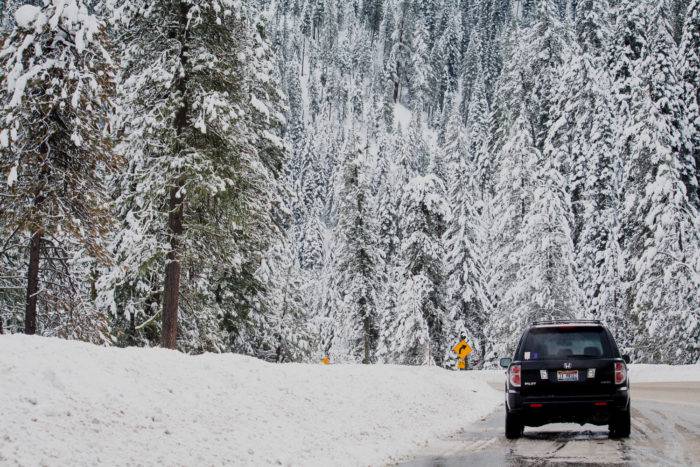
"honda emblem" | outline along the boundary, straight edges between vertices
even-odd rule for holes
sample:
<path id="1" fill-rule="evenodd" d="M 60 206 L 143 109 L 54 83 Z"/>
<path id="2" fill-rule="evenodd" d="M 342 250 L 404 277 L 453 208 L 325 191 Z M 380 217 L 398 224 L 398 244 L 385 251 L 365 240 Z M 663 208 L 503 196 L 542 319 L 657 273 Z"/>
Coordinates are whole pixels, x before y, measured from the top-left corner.
<path id="1" fill-rule="evenodd" d="M 566 362 L 565 364 L 564 362 L 564 368 L 567 369 L 571 369 L 572 365 L 570 362 Z"/>

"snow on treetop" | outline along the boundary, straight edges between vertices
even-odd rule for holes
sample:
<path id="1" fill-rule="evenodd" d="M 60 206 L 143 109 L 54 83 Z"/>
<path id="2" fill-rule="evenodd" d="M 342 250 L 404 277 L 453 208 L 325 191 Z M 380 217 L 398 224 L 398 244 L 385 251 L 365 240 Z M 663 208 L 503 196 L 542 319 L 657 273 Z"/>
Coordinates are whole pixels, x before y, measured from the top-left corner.
<path id="1" fill-rule="evenodd" d="M 18 27 L 24 29 L 29 29 L 33 28 L 40 29 L 40 27 L 49 22 L 52 29 L 56 29 L 60 21 L 63 27 L 70 25 L 80 25 L 91 33 L 96 29 L 97 21 L 95 17 L 89 14 L 86 6 L 77 0 L 50 0 L 46 5 L 49 9 L 44 13 L 41 8 L 29 4 L 20 6 L 16 11 L 14 17 Z M 46 13 L 53 16 L 49 19 L 47 18 Z"/>
<path id="2" fill-rule="evenodd" d="M 24 29 L 29 29 L 33 27 L 36 19 L 41 15 L 41 11 L 39 7 L 32 5 L 26 4 L 28 5 L 23 5 L 18 8 L 15 13 L 14 16 L 17 26 Z"/>
<path id="3" fill-rule="evenodd" d="M 12 95 L 9 106 L 18 106 L 21 102 L 28 82 L 32 79 L 43 76 L 47 71 L 56 68 L 69 66 L 62 60 L 57 60 L 48 55 L 39 54 L 25 62 L 25 55 L 30 46 L 34 46 L 34 50 L 41 50 L 42 42 L 46 38 L 45 34 L 59 34 L 62 38 L 62 42 L 72 42 L 78 54 L 82 54 L 86 48 L 93 43 L 93 38 L 99 31 L 101 24 L 97 18 L 89 13 L 87 8 L 81 0 L 47 0 L 43 9 L 30 5 L 25 5 L 19 8 L 15 14 L 15 18 L 19 29 L 34 29 L 33 33 L 26 34 L 16 43 L 9 43 L 2 52 L 1 56 L 8 56 L 8 60 L 5 64 L 7 72 L 5 79 L 7 91 Z M 105 59 L 109 61 L 106 51 L 98 46 Z M 63 37 L 68 34 L 72 37 Z"/>

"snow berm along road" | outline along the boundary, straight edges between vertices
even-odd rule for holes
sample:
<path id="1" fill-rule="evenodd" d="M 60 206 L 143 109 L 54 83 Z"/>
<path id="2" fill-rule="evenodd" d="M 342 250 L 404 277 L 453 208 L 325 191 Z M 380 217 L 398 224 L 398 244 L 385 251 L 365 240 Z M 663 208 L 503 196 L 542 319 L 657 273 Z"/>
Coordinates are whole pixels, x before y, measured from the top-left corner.
<path id="1" fill-rule="evenodd" d="M 0 464 L 40 465 L 154 464 L 169 465 L 379 465 L 401 459 L 419 451 L 429 441 L 455 431 L 491 412 L 503 397 L 487 385 L 487 373 L 448 371 L 434 367 L 285 364 L 278 365 L 235 354 L 210 354 L 191 356 L 161 349 L 105 348 L 80 342 L 16 335 L 0 337 Z"/>
<path id="2" fill-rule="evenodd" d="M 201 465 L 221 464 L 250 465 L 379 465 L 407 460 L 425 453 L 433 443 L 466 429 L 481 427 L 484 417 L 503 406 L 503 394 L 493 388 L 503 383 L 503 371 L 454 372 L 434 367 L 288 364 L 269 364 L 253 358 L 232 354 L 190 356 L 162 349 L 106 348 L 79 342 L 40 337 L 17 335 L 0 337 L 0 464 L 40 465 L 154 464 Z M 700 366 L 631 365 L 630 377 L 633 381 L 700 381 Z"/>

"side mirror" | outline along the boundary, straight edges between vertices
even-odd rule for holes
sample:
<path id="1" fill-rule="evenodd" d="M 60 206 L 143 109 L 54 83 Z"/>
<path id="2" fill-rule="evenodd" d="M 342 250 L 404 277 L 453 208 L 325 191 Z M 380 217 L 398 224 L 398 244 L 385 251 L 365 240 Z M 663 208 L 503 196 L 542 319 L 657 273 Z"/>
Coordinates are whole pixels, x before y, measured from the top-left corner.
<path id="1" fill-rule="evenodd" d="M 630 356 L 628 355 L 623 355 L 622 358 L 626 364 L 630 364 L 631 360 Z"/>
<path id="2" fill-rule="evenodd" d="M 512 359 L 507 357 L 503 358 L 501 358 L 499 363 L 502 368 L 506 368 L 507 369 L 510 365 L 512 361 Z"/>

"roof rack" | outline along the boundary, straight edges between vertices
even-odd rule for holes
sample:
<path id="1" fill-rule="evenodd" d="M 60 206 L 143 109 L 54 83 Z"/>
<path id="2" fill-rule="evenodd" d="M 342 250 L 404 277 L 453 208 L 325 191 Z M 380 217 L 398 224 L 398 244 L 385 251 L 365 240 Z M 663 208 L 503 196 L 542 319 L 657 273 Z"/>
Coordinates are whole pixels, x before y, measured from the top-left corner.
<path id="1" fill-rule="evenodd" d="M 599 320 L 569 319 L 557 319 L 553 320 L 538 320 L 531 323 L 531 325 L 558 324 L 601 324 L 603 323 Z"/>

